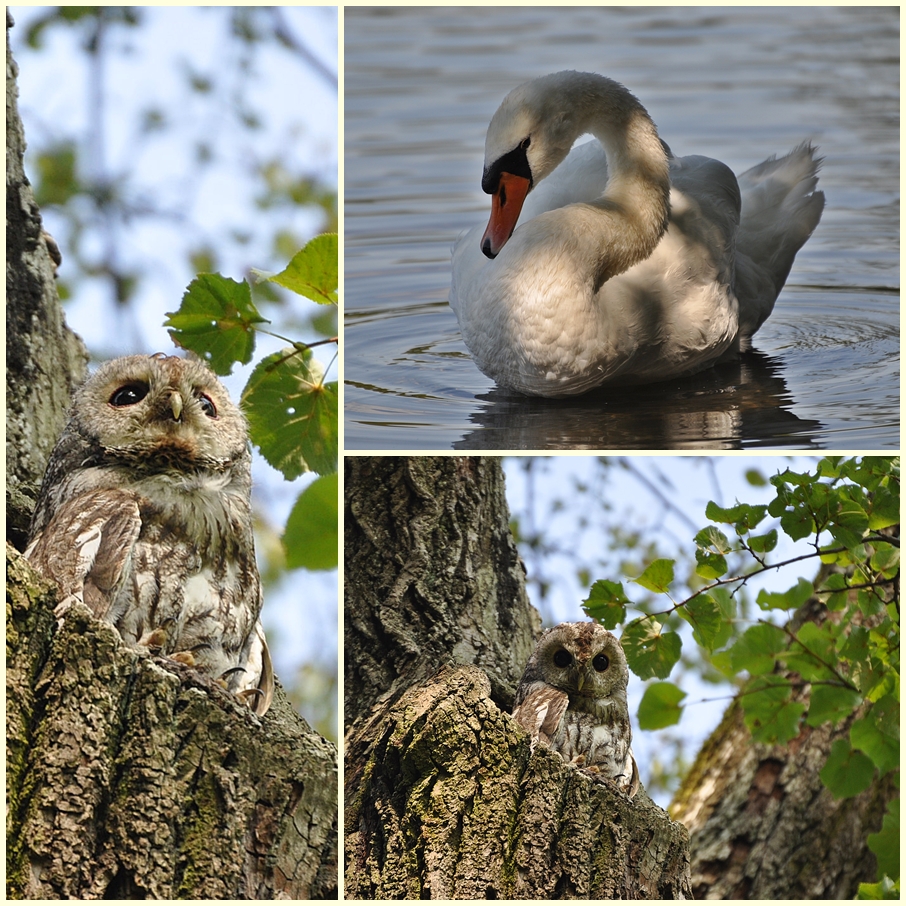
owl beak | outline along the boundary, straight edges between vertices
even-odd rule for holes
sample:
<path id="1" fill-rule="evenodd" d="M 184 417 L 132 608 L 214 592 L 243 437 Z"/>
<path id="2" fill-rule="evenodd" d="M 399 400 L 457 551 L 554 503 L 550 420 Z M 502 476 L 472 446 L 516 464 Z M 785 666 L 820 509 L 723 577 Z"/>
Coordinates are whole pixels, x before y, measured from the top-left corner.
<path id="1" fill-rule="evenodd" d="M 170 406 L 173 417 L 176 422 L 181 422 L 181 416 L 184 406 L 183 400 L 179 392 L 173 392 L 170 397 Z"/>
<path id="2" fill-rule="evenodd" d="M 586 679 L 586 675 L 583 671 L 578 673 L 577 680 L 577 688 L 579 692 L 581 692 Z"/>

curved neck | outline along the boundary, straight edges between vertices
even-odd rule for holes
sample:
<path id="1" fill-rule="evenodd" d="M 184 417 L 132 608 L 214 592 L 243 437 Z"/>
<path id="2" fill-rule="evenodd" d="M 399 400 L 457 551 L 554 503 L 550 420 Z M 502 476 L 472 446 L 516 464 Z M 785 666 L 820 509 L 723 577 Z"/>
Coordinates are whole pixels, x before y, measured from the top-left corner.
<path id="1" fill-rule="evenodd" d="M 603 147 L 607 158 L 608 180 L 604 193 L 594 204 L 617 228 L 608 231 L 608 245 L 602 265 L 605 272 L 599 275 L 599 282 L 621 273 L 651 254 L 667 228 L 670 190 L 668 154 L 648 113 L 629 91 L 614 81 L 599 76 L 600 83 L 593 108 L 586 104 L 587 116 L 583 131 L 592 133 Z"/>
<path id="2" fill-rule="evenodd" d="M 534 109 L 542 141 L 529 145 L 528 158 L 535 179 L 539 180 L 550 174 L 567 155 L 576 139 L 585 134 L 594 134 L 606 153 L 609 178 L 603 196 L 589 204 L 610 223 L 600 233 L 606 237 L 598 282 L 621 273 L 650 255 L 667 228 L 670 188 L 668 154 L 647 111 L 625 87 L 613 80 L 593 73 L 564 72 L 543 77 L 525 85 L 525 99 Z"/>

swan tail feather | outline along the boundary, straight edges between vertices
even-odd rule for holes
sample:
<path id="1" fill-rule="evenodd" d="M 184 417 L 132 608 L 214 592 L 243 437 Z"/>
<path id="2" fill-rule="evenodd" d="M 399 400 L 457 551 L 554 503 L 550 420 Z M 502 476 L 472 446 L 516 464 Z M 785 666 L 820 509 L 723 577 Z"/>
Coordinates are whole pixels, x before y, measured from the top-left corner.
<path id="1" fill-rule="evenodd" d="M 740 333 L 751 336 L 768 316 L 789 274 L 796 255 L 817 227 L 825 205 L 824 193 L 817 190 L 818 172 L 823 159 L 815 156 L 817 148 L 805 141 L 782 158 L 771 157 L 737 177 L 743 201 L 737 242 L 737 295 L 740 301 Z"/>

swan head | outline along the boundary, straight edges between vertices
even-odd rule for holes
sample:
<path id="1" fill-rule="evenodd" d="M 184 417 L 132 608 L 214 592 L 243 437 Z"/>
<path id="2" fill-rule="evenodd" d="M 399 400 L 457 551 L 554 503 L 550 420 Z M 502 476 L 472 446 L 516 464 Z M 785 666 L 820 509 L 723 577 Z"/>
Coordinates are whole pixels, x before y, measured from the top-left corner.
<path id="1" fill-rule="evenodd" d="M 574 90 L 577 77 L 588 76 L 599 80 L 604 77 L 572 72 L 560 72 L 527 82 L 510 91 L 494 115 L 487 131 L 482 189 L 492 197 L 492 216 L 481 242 L 482 250 L 487 257 L 494 258 L 512 234 L 526 197 L 536 183 L 551 173 L 568 155 L 575 140 L 585 129 L 577 122 Z"/>

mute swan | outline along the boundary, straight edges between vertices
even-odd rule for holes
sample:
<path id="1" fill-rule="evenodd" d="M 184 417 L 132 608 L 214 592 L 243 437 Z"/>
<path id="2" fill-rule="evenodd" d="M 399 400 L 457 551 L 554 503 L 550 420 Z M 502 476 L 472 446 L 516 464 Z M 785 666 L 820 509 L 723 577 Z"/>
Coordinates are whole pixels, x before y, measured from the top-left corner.
<path id="1" fill-rule="evenodd" d="M 488 228 L 476 227 L 458 240 L 453 253 L 450 303 L 477 366 L 498 384 L 528 394 L 553 397 L 578 394 L 605 383 L 649 383 L 701 370 L 743 346 L 769 316 L 797 253 L 820 221 L 825 195 L 816 189 L 819 160 L 808 142 L 778 160 L 772 157 L 737 177 L 723 163 L 700 156 L 674 157 L 639 101 L 625 87 L 601 75 L 566 71 L 528 81 L 510 92 L 492 119 L 487 134 L 482 189 L 493 196 Z M 573 148 L 574 140 L 588 132 L 598 140 Z M 524 223 L 516 226 L 524 202 Z"/>

